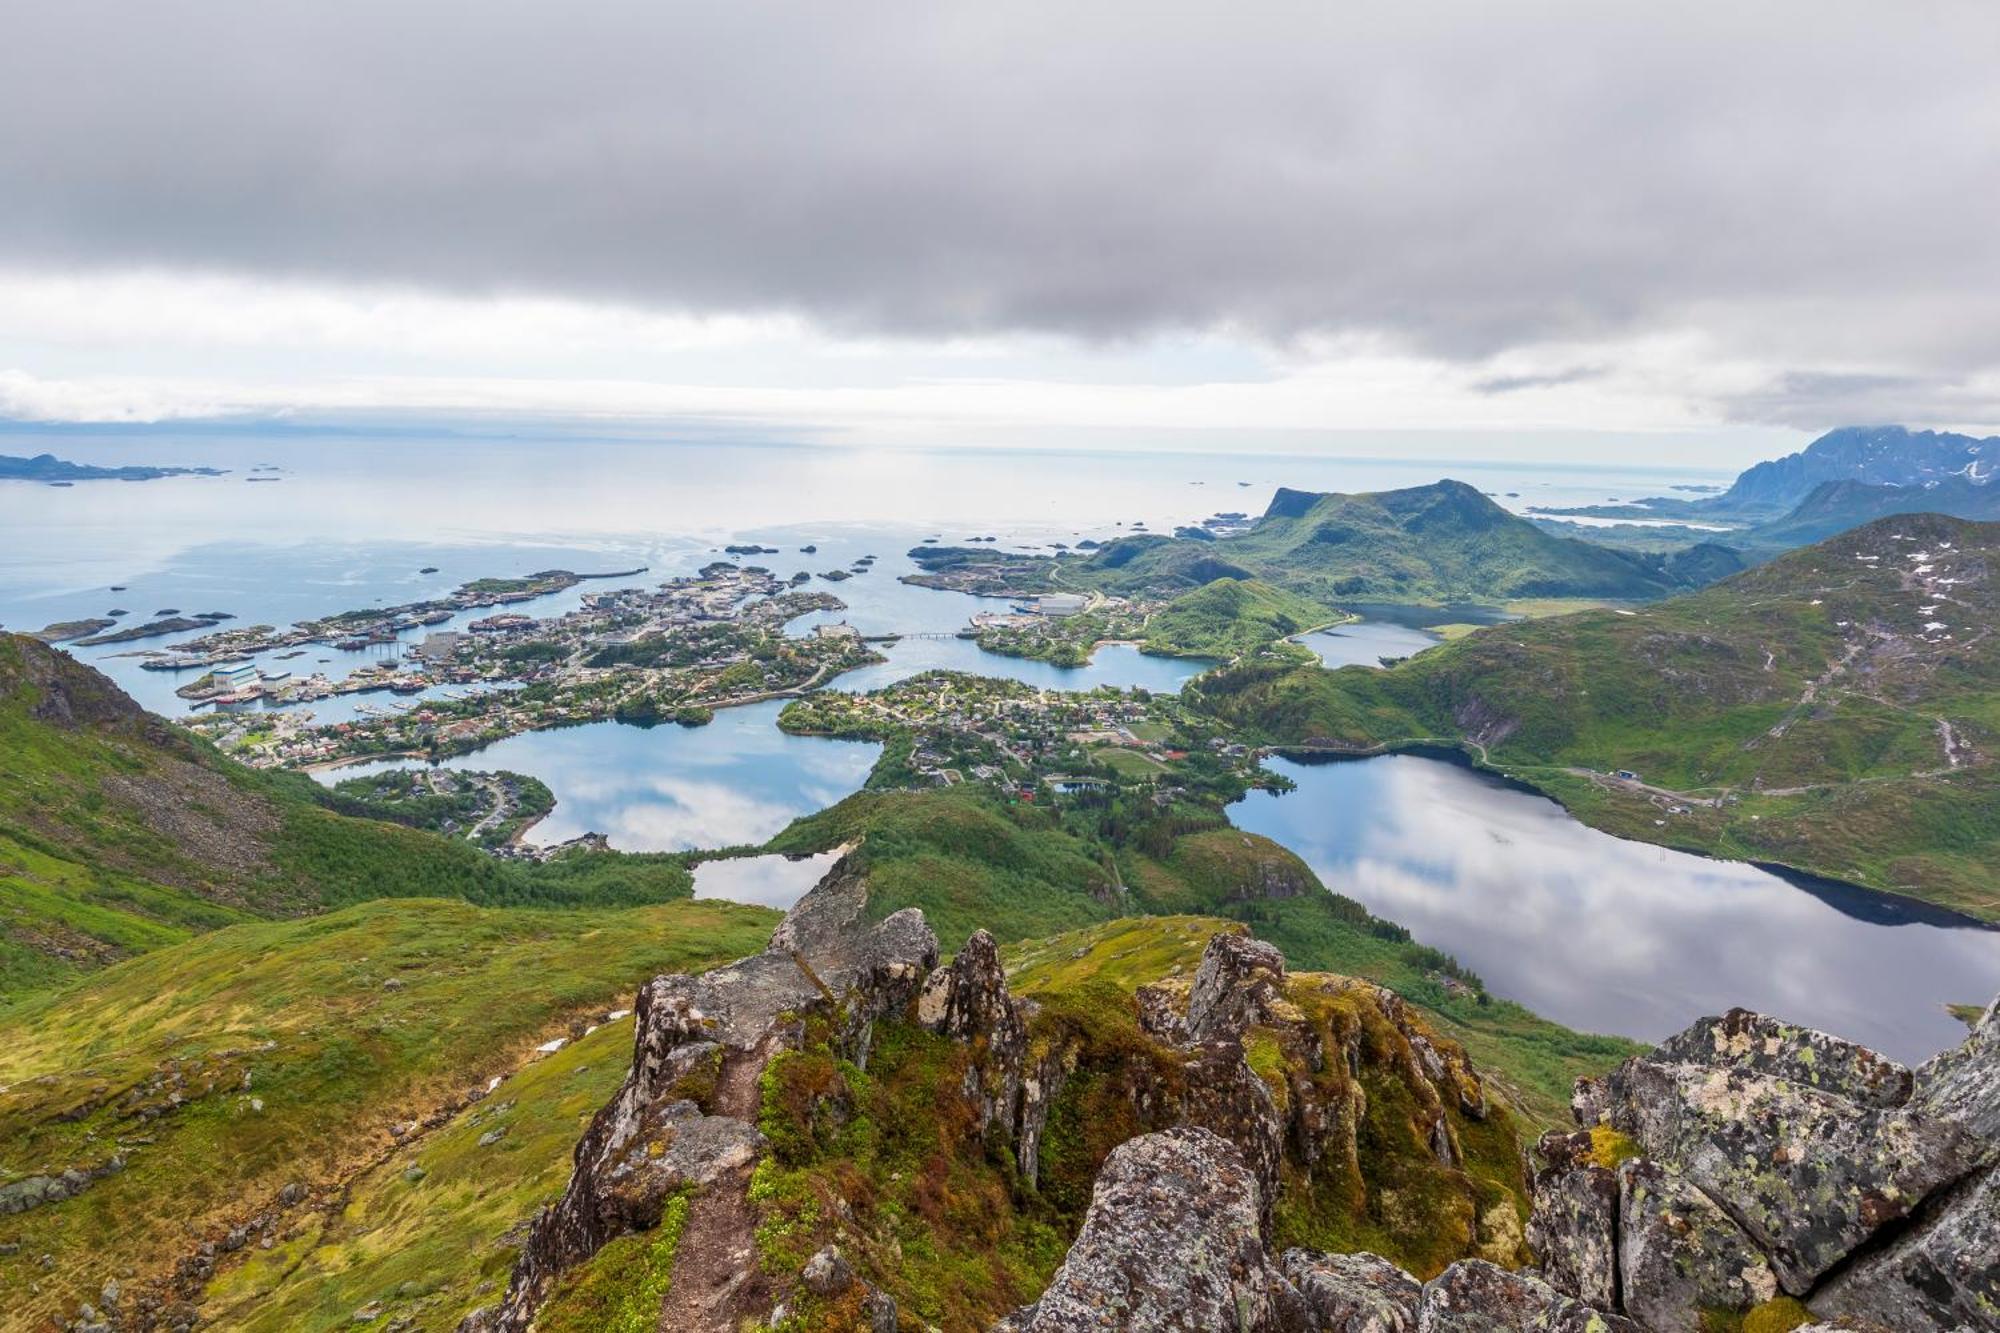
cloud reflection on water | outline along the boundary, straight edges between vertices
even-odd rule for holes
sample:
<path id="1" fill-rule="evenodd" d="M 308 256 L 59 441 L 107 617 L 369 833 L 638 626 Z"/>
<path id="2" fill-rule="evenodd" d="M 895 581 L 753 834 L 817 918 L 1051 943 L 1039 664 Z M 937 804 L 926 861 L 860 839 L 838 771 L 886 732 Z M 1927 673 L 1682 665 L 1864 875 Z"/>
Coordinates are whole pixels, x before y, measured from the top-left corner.
<path id="1" fill-rule="evenodd" d="M 1888 925 L 1863 920 L 1769 872 L 1609 837 L 1578 824 L 1552 803 L 1449 764 L 1408 755 L 1314 766 L 1273 761 L 1300 789 L 1282 798 L 1256 794 L 1232 812 L 1238 825 L 1282 841 L 1308 860 L 1331 889 L 1357 899 L 1478 971 L 1493 990 L 1571 1026 L 1655 1039 L 1735 1004 L 1761 1009 L 1874 1044 L 1899 1058 L 1919 1059 L 1963 1035 L 1945 1003 L 1986 1001 L 2000 985 L 2000 932 L 1917 922 Z"/>

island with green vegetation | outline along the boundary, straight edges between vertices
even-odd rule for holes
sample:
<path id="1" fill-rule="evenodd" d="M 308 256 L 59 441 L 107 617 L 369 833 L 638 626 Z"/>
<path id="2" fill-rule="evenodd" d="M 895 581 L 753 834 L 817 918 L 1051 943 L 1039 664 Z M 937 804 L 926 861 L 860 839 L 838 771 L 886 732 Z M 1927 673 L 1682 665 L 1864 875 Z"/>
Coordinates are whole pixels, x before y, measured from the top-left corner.
<path id="1" fill-rule="evenodd" d="M 385 820 L 469 840 L 487 848 L 506 848 L 555 807 L 555 796 L 545 784 L 532 776 L 507 771 L 491 772 L 441 769 L 396 769 L 334 783 L 329 806 L 341 812 Z"/>

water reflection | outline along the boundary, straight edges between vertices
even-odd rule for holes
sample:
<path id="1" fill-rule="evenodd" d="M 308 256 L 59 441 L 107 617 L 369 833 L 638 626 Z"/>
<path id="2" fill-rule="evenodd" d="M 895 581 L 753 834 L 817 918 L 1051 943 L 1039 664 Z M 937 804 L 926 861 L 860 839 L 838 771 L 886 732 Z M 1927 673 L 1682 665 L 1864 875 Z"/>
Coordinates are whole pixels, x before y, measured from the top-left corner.
<path id="1" fill-rule="evenodd" d="M 1437 645 L 1442 638 L 1424 630 L 1382 622 L 1363 620 L 1301 636 L 1297 641 L 1315 652 L 1326 666 L 1334 668 L 1353 665 L 1376 667 L 1382 665 L 1382 659 L 1408 657 Z"/>
<path id="2" fill-rule="evenodd" d="M 694 898 L 714 899 L 788 909 L 827 874 L 842 853 L 836 850 L 816 855 L 793 858 L 780 855 L 768 855 L 701 862 L 694 870 Z"/>
<path id="3" fill-rule="evenodd" d="M 1271 763 L 1300 786 L 1289 796 L 1256 793 L 1231 811 L 1237 825 L 1280 841 L 1305 857 L 1331 889 L 1357 899 L 1480 973 L 1491 989 L 1569 1026 L 1655 1040 L 1732 1005 L 1746 1005 L 1868 1043 L 1901 1060 L 1919 1060 L 1963 1038 L 1963 1027 L 1945 1012 L 1946 1003 L 1985 1003 L 2000 986 L 2000 933 L 1932 909 L 1913 908 L 1842 886 L 1800 885 L 1763 870 L 1620 840 L 1577 824 L 1552 802 L 1453 764 L 1407 755 L 1343 764 Z"/>
<path id="4" fill-rule="evenodd" d="M 775 725 L 782 701 L 718 711 L 709 726 L 690 729 L 669 725 L 643 729 L 609 722 L 517 735 L 443 764 L 450 768 L 507 769 L 532 775 L 548 785 L 558 800 L 555 810 L 529 832 L 528 840 L 540 846 L 594 832 L 606 833 L 612 846 L 623 851 L 667 851 L 761 843 L 783 829 L 793 818 L 830 806 L 859 788 L 880 751 L 875 744 L 784 735 Z M 323 771 L 316 776 L 328 782 L 399 766 L 395 761 Z"/>

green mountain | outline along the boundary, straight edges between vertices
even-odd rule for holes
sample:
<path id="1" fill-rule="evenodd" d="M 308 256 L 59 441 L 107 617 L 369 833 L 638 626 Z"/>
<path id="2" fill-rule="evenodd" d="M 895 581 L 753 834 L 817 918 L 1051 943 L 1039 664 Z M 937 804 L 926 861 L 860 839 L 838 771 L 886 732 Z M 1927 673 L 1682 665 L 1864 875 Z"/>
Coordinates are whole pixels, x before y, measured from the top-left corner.
<path id="1" fill-rule="evenodd" d="M 1642 600 L 1663 596 L 1742 566 L 1732 553 L 1718 546 L 1666 556 L 1614 550 L 1579 540 L 1555 537 L 1501 507 L 1465 483 L 1447 480 L 1420 487 L 1367 494 L 1320 494 L 1281 488 L 1262 517 L 1247 532 L 1214 540 L 1129 536 L 1100 549 L 1076 571 L 1077 580 L 1115 591 L 1199 586 L 1218 578 L 1258 579 L 1326 605 L 1373 601 L 1441 603 L 1560 597 Z"/>
<path id="2" fill-rule="evenodd" d="M 533 866 L 497 860 L 464 843 L 393 824 L 335 814 L 325 804 L 335 799 L 305 776 L 251 771 L 145 712 L 101 675 L 36 639 L 0 634 L 0 1004 L 108 963 L 232 923 L 307 913 L 379 897 L 452 897 L 492 905 L 633 905 L 686 895 L 691 881 L 679 860 L 666 857 L 581 856 Z"/>
<path id="3" fill-rule="evenodd" d="M 1349 750 L 1448 742 L 1560 799 L 1586 822 L 1635 838 L 1742 859 L 1778 863 L 2000 919 L 2000 644 L 1991 630 L 2000 614 L 2000 526 L 1917 514 L 1875 521 L 1690 594 L 1632 611 L 1597 611 L 1487 628 L 1386 671 L 1249 666 L 1198 681 L 1196 698 L 1227 720 L 1279 743 Z"/>

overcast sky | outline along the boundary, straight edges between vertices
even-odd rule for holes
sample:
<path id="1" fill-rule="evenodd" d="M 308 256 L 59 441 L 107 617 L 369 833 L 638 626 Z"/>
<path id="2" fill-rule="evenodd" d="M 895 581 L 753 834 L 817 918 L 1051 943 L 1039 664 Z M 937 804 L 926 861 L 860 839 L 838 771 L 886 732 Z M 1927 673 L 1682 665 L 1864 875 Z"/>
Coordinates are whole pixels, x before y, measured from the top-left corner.
<path id="1" fill-rule="evenodd" d="M 288 0 L 0 1 L 0 417 L 126 420 L 245 412 L 490 411 L 758 422 L 793 435 L 922 442 L 1258 438 L 1312 448 L 1393 430 L 1484 431 L 1600 449 L 1624 435 L 1691 431 L 1729 454 L 1852 420 L 2000 426 L 2000 4 L 1519 4 L 877 4 Z"/>

